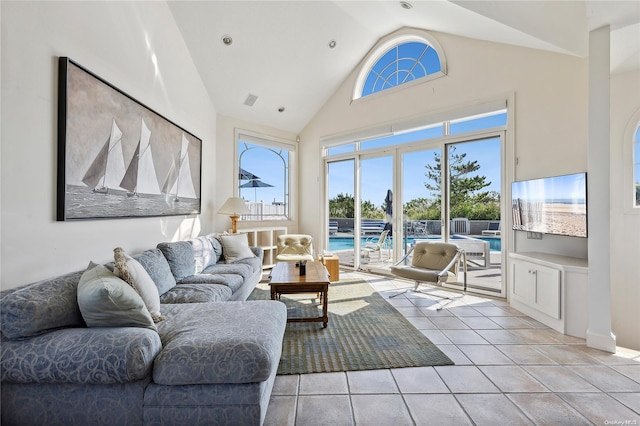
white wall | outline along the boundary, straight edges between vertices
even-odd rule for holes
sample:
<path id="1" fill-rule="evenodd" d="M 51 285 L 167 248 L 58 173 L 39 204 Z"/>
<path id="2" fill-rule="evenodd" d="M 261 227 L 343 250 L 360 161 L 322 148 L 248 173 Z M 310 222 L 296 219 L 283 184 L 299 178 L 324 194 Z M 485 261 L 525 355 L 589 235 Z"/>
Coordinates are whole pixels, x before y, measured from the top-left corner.
<path id="1" fill-rule="evenodd" d="M 133 253 L 155 246 L 158 242 L 186 238 L 211 229 L 211 206 L 215 196 L 215 171 L 206 166 L 202 168 L 202 216 L 63 222 L 56 222 L 57 94 L 57 56 L 69 57 L 203 140 L 203 163 L 215 163 L 215 138 L 216 112 L 208 96 L 166 4 L 158 2 L 2 2 L 1 24 L 2 28 L 1 75 L 2 87 L 1 172 L 2 288 L 8 288 L 85 267 L 90 260 L 104 262 L 112 259 L 114 247 L 120 246 Z M 153 55 L 157 60 L 157 70 L 152 61 Z"/>
<path id="2" fill-rule="evenodd" d="M 632 209 L 633 192 L 630 187 L 632 179 L 632 156 L 631 143 L 633 132 L 640 121 L 640 71 L 611 76 L 611 112 L 610 116 L 611 126 L 610 138 L 611 146 L 611 215 L 611 253 L 612 329 L 618 345 L 640 350 L 640 261 L 640 208 Z"/>

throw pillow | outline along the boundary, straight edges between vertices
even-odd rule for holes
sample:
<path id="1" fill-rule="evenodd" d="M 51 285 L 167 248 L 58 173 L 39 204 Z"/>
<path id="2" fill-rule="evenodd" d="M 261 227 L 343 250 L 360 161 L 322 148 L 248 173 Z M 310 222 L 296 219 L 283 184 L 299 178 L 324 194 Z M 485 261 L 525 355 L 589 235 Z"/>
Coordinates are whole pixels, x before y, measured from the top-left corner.
<path id="1" fill-rule="evenodd" d="M 157 330 L 152 318 L 142 299 L 132 287 L 109 271 L 105 266 L 91 263 L 80 279 L 77 291 L 77 300 L 80 311 L 88 327 L 139 327 Z"/>
<path id="2" fill-rule="evenodd" d="M 115 266 L 114 267 L 114 275 L 122 279 L 130 285 L 140 295 L 151 315 L 154 322 L 159 322 L 165 319 L 160 312 L 160 300 L 158 290 L 153 280 L 141 264 L 123 251 L 119 246 L 114 251 Z"/>
<path id="3" fill-rule="evenodd" d="M 134 259 L 138 261 L 144 268 L 150 276 L 158 289 L 159 294 L 162 295 L 176 286 L 176 281 L 173 275 L 167 260 L 159 249 L 155 248 L 143 252 L 134 256 Z"/>
<path id="4" fill-rule="evenodd" d="M 176 281 L 179 281 L 195 274 L 196 267 L 193 248 L 189 241 L 180 241 L 176 242 L 166 242 L 160 243 L 156 246 L 162 253 L 166 259 L 170 267 L 172 273 Z"/>
<path id="5" fill-rule="evenodd" d="M 223 251 L 226 263 L 231 263 L 243 259 L 255 257 L 255 255 L 248 246 L 248 239 L 246 234 L 229 234 L 227 235 L 221 235 L 220 239 L 223 247 Z"/>

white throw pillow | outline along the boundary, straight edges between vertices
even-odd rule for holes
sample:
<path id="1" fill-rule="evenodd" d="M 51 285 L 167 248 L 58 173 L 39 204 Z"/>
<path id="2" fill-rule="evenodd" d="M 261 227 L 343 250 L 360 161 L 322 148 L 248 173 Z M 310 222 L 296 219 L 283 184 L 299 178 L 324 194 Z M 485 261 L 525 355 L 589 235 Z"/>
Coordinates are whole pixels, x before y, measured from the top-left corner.
<path id="1" fill-rule="evenodd" d="M 142 327 L 158 331 L 142 299 L 132 287 L 109 271 L 104 265 L 95 265 L 92 261 L 81 277 L 77 289 L 77 301 L 84 320 L 88 327 Z"/>
<path id="2" fill-rule="evenodd" d="M 247 235 L 243 233 L 241 234 L 235 234 L 221 235 L 220 238 L 223 248 L 223 252 L 226 263 L 231 263 L 243 259 L 256 257 L 252 250 L 249 248 Z"/>
<path id="3" fill-rule="evenodd" d="M 160 311 L 161 304 L 157 287 L 148 273 L 140 263 L 127 254 L 120 248 L 116 248 L 114 251 L 115 264 L 114 271 L 115 276 L 121 278 L 135 289 L 144 302 L 154 321 L 158 322 L 164 319 Z"/>

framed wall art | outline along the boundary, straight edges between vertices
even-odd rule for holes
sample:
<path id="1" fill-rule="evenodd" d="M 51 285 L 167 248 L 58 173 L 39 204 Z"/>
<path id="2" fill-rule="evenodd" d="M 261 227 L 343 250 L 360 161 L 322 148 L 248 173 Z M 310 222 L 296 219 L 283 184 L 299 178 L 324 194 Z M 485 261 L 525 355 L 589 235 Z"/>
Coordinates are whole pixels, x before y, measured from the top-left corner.
<path id="1" fill-rule="evenodd" d="M 57 221 L 200 214 L 201 210 L 201 179 L 202 141 L 198 138 L 68 58 L 59 57 Z"/>

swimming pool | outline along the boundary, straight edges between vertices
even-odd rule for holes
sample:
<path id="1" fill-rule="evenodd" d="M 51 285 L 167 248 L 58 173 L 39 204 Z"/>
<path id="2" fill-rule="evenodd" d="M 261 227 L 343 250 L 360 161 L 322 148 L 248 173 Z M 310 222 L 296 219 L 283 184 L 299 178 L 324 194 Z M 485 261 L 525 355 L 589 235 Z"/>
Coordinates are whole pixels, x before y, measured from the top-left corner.
<path id="1" fill-rule="evenodd" d="M 348 250 L 353 249 L 354 245 L 354 237 L 335 237 L 333 236 L 329 238 L 329 251 Z M 501 237 L 474 236 L 473 238 L 489 242 L 491 251 L 501 251 Z M 377 237 L 361 237 L 361 245 L 368 241 L 371 242 L 377 242 Z M 407 243 L 409 244 L 413 243 L 413 237 L 407 238 Z M 426 238 L 436 240 L 440 237 L 435 236 L 428 237 Z M 420 238 L 424 240 L 424 237 Z"/>

